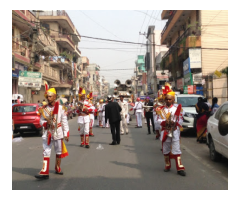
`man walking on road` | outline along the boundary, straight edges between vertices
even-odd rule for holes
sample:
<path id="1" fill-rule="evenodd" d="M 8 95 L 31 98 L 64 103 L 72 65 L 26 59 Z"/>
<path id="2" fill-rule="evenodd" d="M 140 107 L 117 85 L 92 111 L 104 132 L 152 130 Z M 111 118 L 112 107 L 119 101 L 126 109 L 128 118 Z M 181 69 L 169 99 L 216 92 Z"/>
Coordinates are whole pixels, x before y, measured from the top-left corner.
<path id="1" fill-rule="evenodd" d="M 155 132 L 155 130 L 153 118 L 153 104 L 154 103 L 150 102 L 150 98 L 148 97 L 146 97 L 146 101 L 144 105 L 145 114 L 147 122 L 148 131 L 148 135 L 151 134 L 150 129 L 150 120 L 151 120 L 153 131 L 154 134 Z"/>
<path id="2" fill-rule="evenodd" d="M 134 128 L 142 128 L 142 113 L 143 105 L 141 101 L 140 102 L 140 98 L 137 98 L 137 101 L 134 106 L 131 110 L 134 109 L 135 111 L 137 123 L 137 126 Z"/>
<path id="3" fill-rule="evenodd" d="M 164 155 L 165 163 L 165 167 L 164 172 L 169 172 L 171 167 L 170 152 L 172 152 L 171 158 L 172 156 L 175 160 L 176 164 L 177 172 L 179 175 L 184 176 L 186 175 L 184 166 L 182 165 L 181 160 L 180 139 L 180 129 L 183 122 L 183 118 L 184 112 L 181 107 L 181 105 L 175 104 L 174 105 L 175 97 L 175 92 L 172 91 L 169 86 L 165 86 L 164 92 L 166 95 L 165 99 L 166 103 L 166 105 L 161 109 L 159 113 L 159 117 L 158 121 L 162 127 L 161 132 L 162 150 Z"/>
<path id="4" fill-rule="evenodd" d="M 107 123 L 108 118 L 109 120 L 112 136 L 112 143 L 109 144 L 112 145 L 120 144 L 120 124 L 121 118 L 120 113 L 122 110 L 118 103 L 116 102 L 112 102 L 112 97 L 109 95 L 107 98 L 109 103 L 105 106 L 105 123 Z"/>
<path id="5" fill-rule="evenodd" d="M 39 112 L 41 115 L 40 119 L 40 123 L 44 128 L 43 137 L 42 135 L 43 143 L 43 166 L 41 171 L 35 177 L 39 179 L 49 179 L 49 169 L 51 150 L 52 144 L 54 144 L 56 156 L 55 169 L 55 174 L 64 175 L 60 167 L 61 159 L 69 155 L 63 141 L 63 137 L 68 143 L 69 139 L 69 128 L 68 124 L 67 117 L 64 110 L 61 105 L 58 104 L 58 102 L 55 102 L 56 98 L 56 92 L 55 88 L 51 88 L 48 90 L 46 85 L 46 89 L 45 96 L 48 101 L 48 105 L 39 108 Z"/>
<path id="6" fill-rule="evenodd" d="M 120 101 L 118 103 L 122 110 L 120 114 L 121 115 L 121 119 L 122 119 L 120 123 L 120 131 L 122 136 L 124 133 L 124 129 L 125 127 L 126 134 L 128 134 L 128 127 L 126 121 L 128 113 L 128 103 L 123 101 L 124 96 L 121 93 L 120 96 Z M 124 128 L 122 127 L 124 126 Z"/>

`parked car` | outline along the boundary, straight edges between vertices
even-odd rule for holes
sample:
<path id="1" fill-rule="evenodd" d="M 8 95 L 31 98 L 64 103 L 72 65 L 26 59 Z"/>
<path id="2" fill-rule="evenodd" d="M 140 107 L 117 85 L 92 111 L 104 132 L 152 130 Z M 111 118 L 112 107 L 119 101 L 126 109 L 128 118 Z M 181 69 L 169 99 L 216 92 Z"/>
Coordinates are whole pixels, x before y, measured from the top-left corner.
<path id="1" fill-rule="evenodd" d="M 73 112 L 72 108 L 68 105 L 66 106 L 67 110 L 67 118 L 68 120 L 73 118 Z"/>
<path id="2" fill-rule="evenodd" d="M 185 113 L 183 117 L 183 125 L 182 123 L 183 131 L 185 131 L 191 129 L 196 129 L 196 119 L 197 113 L 195 107 L 198 101 L 199 96 L 200 97 L 205 98 L 201 95 L 191 94 L 176 94 L 175 96 L 175 100 L 177 103 L 182 105 L 182 109 L 183 109 Z"/>
<path id="3" fill-rule="evenodd" d="M 23 133 L 30 132 L 35 132 L 40 135 L 42 135 L 42 127 L 40 124 L 40 116 L 38 111 L 39 105 L 37 104 L 16 104 L 12 106 L 12 117 L 14 121 L 15 127 L 14 133 L 18 133 L 18 132 L 22 135 Z"/>
<path id="4" fill-rule="evenodd" d="M 212 161 L 217 161 L 221 159 L 221 155 L 227 158 L 228 158 L 228 130 L 227 132 L 228 126 L 228 102 L 226 102 L 221 105 L 213 115 L 208 119 L 207 126 L 207 144 L 209 148 L 210 157 Z"/>

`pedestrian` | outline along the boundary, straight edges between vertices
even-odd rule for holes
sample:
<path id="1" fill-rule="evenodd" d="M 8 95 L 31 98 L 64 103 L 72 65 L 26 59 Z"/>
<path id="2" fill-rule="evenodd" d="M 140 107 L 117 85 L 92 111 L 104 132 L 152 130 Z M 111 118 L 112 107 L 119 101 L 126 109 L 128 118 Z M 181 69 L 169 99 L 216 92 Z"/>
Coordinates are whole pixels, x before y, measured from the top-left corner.
<path id="1" fill-rule="evenodd" d="M 12 140 L 13 138 L 13 132 L 15 128 L 14 121 L 14 120 L 12 118 Z"/>
<path id="2" fill-rule="evenodd" d="M 183 118 L 184 112 L 178 104 L 174 104 L 175 98 L 175 92 L 172 91 L 169 87 L 165 85 L 166 95 L 165 99 L 166 105 L 160 110 L 158 122 L 162 128 L 161 131 L 162 151 L 164 155 L 165 165 L 164 173 L 170 171 L 171 166 L 170 153 L 172 153 L 172 157 L 174 158 L 176 163 L 177 173 L 182 176 L 186 175 L 184 166 L 182 165 L 181 160 L 180 138 L 180 128 L 183 122 Z M 179 117 L 175 119 L 177 121 L 173 121 L 174 117 L 173 117 L 175 114 Z M 176 112 L 176 111 L 179 111 L 178 116 Z M 170 134 L 172 131 L 172 135 Z"/>
<path id="3" fill-rule="evenodd" d="M 126 120 L 127 119 L 128 111 L 128 103 L 123 101 L 124 97 L 124 96 L 125 95 L 121 94 L 118 96 L 120 97 L 120 101 L 118 103 L 120 106 L 122 110 L 120 114 L 121 115 L 120 130 L 120 134 L 123 135 L 124 133 L 124 128 L 127 135 L 128 133 L 128 128 Z"/>
<path id="4" fill-rule="evenodd" d="M 83 88 L 79 88 L 79 106 L 77 110 L 78 116 L 78 120 L 77 122 L 79 126 L 78 128 L 79 134 L 80 132 L 81 142 L 80 147 L 84 147 L 85 146 L 86 148 L 90 148 L 89 141 L 89 125 L 90 121 L 89 112 L 91 112 L 90 106 L 88 101 L 86 101 L 86 93 L 84 89 Z"/>
<path id="5" fill-rule="evenodd" d="M 151 119 L 153 133 L 155 133 L 155 130 L 153 118 L 153 102 L 151 102 L 149 97 L 146 97 L 146 100 L 143 107 L 144 107 L 145 114 L 147 122 L 148 131 L 148 135 L 151 134 L 150 129 L 150 121 Z"/>
<path id="6" fill-rule="evenodd" d="M 112 145 L 120 144 L 120 125 L 121 117 L 120 113 L 122 110 L 118 103 L 116 102 L 112 102 L 112 98 L 110 94 L 107 98 L 109 103 L 106 105 L 105 110 L 105 122 L 106 124 L 108 119 L 109 121 L 111 130 L 112 138 L 112 143 L 109 144 Z"/>
<path id="7" fill-rule="evenodd" d="M 45 92 L 45 99 L 47 97 L 48 105 L 39 108 L 38 111 L 41 115 L 40 120 L 40 124 L 44 127 L 44 131 L 42 136 L 43 140 L 43 166 L 40 173 L 34 176 L 39 179 L 49 179 L 49 168 L 52 143 L 54 146 L 56 155 L 55 170 L 55 174 L 64 175 L 60 167 L 61 159 L 69 155 L 65 145 L 63 141 L 63 137 L 68 143 L 69 139 L 69 128 L 67 118 L 61 105 L 56 102 L 56 92 L 55 88 L 49 88 L 45 86 L 46 91 Z"/>
<path id="8" fill-rule="evenodd" d="M 142 118 L 143 106 L 142 102 L 141 102 L 139 97 L 138 96 L 137 101 L 132 109 L 130 109 L 130 110 L 134 109 L 136 116 L 137 124 L 135 128 L 142 128 Z"/>
<path id="9" fill-rule="evenodd" d="M 12 99 L 12 106 L 16 104 L 14 99 L 13 101 Z"/>
<path id="10" fill-rule="evenodd" d="M 21 103 L 20 96 L 18 96 L 17 103 L 18 104 L 20 104 Z"/>
<path id="11" fill-rule="evenodd" d="M 209 108 L 204 99 L 200 99 L 199 97 L 199 100 L 197 104 L 194 106 L 196 106 L 196 110 L 198 114 L 197 115 L 196 120 L 197 120 L 196 124 L 197 134 L 197 142 L 202 143 L 202 142 L 206 142 L 207 123 L 207 121 L 209 117 Z"/>
<path id="12" fill-rule="evenodd" d="M 93 136 L 92 137 L 94 136 L 93 132 L 94 118 L 95 108 L 92 102 L 92 92 L 89 92 L 91 93 L 87 95 L 87 97 L 91 111 L 92 112 L 89 112 L 90 121 L 89 126 L 89 136 Z"/>
<path id="13" fill-rule="evenodd" d="M 99 127 L 103 127 L 102 120 L 102 115 L 103 109 L 102 111 L 103 107 L 103 100 L 102 98 L 99 102 L 98 114 L 98 118 L 99 124 L 98 122 L 99 126 Z"/>
<path id="14" fill-rule="evenodd" d="M 213 115 L 219 107 L 218 103 L 217 105 L 218 99 L 217 97 L 214 97 L 212 100 L 211 114 L 212 115 Z"/>

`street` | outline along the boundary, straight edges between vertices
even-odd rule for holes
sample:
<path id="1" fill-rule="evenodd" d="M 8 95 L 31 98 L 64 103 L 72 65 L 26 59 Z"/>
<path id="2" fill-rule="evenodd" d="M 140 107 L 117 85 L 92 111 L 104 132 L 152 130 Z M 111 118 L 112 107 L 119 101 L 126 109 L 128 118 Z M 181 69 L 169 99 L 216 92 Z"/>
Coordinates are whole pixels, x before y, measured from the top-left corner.
<path id="1" fill-rule="evenodd" d="M 23 141 L 12 143 L 12 189 L 15 190 L 228 190 L 228 160 L 223 158 L 221 162 L 214 162 L 210 160 L 208 148 L 206 144 L 198 144 L 195 137 L 188 134 L 183 134 L 181 138 L 182 162 L 186 169 L 186 176 L 184 177 L 177 175 L 175 161 L 171 159 L 172 167 L 170 172 L 164 172 L 164 159 L 161 150 L 161 142 L 155 139 L 155 134 L 147 135 L 147 127 L 145 123 L 141 129 L 134 128 L 136 123 L 135 117 L 129 124 L 129 135 L 121 135 L 121 144 L 114 146 L 108 144 L 112 142 L 109 128 L 105 128 L 94 127 L 93 130 L 95 137 L 90 137 L 90 149 L 80 147 L 80 137 L 77 128 L 77 117 L 69 120 L 70 134 L 70 141 L 65 143 L 69 153 L 68 157 L 62 159 L 61 167 L 64 174 L 63 176 L 54 174 L 55 154 L 53 146 L 50 162 L 49 179 L 45 180 L 38 180 L 33 176 L 38 173 L 42 167 L 42 138 L 31 134 L 23 136 Z M 104 149 L 100 150 L 96 149 L 101 144 Z"/>

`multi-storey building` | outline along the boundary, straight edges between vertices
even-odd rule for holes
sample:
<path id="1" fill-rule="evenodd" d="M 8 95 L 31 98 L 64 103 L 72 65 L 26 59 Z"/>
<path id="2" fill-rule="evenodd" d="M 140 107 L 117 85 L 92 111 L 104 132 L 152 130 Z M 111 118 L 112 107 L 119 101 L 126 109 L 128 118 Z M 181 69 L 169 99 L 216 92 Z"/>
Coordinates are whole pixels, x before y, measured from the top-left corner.
<path id="1" fill-rule="evenodd" d="M 89 75 L 90 91 L 94 92 L 93 93 L 93 97 L 95 100 L 98 95 L 99 93 L 99 86 L 98 88 L 99 84 L 98 82 L 99 76 L 100 66 L 96 64 L 89 64 L 88 68 L 90 75 Z"/>
<path id="2" fill-rule="evenodd" d="M 59 96 L 66 97 L 70 102 L 76 97 L 77 89 L 79 85 L 79 75 L 81 75 L 80 66 L 81 62 L 80 58 L 81 56 L 81 52 L 78 48 L 78 44 L 81 40 L 81 37 L 65 10 L 53 10 L 51 11 L 46 11 L 40 12 L 39 19 L 43 28 L 51 37 L 57 44 L 57 50 L 59 54 L 55 55 L 61 57 L 49 58 L 50 66 L 54 69 L 59 69 L 60 79 L 59 83 L 50 84 L 51 87 L 55 87 Z M 62 58 L 66 58 L 61 61 Z"/>
<path id="3" fill-rule="evenodd" d="M 220 70 L 228 66 L 228 10 L 163 10 L 161 17 L 163 19 L 168 19 L 164 28 L 161 34 L 161 44 L 165 44 L 170 48 L 163 57 L 161 64 L 161 68 L 169 70 L 170 81 L 175 88 L 183 91 L 183 87 L 189 85 L 195 85 L 200 88 L 203 86 L 204 95 L 210 99 L 211 97 L 215 96 L 214 93 L 211 79 L 215 70 L 221 71 Z M 220 93 L 227 93 L 226 88 Z M 205 80 L 207 84 L 204 84 Z"/>
<path id="4" fill-rule="evenodd" d="M 137 78 L 136 84 L 135 91 L 137 95 L 137 96 L 141 96 L 145 94 L 143 93 L 146 93 L 147 87 L 146 81 L 147 71 L 145 69 L 145 64 L 144 55 L 138 55 L 137 58 L 136 62 L 135 60 L 136 67 L 134 72 L 136 73 L 136 80 Z"/>

